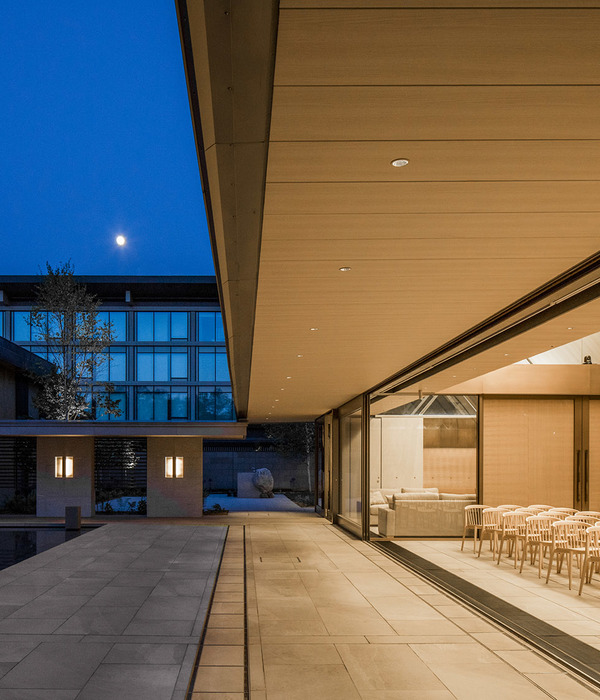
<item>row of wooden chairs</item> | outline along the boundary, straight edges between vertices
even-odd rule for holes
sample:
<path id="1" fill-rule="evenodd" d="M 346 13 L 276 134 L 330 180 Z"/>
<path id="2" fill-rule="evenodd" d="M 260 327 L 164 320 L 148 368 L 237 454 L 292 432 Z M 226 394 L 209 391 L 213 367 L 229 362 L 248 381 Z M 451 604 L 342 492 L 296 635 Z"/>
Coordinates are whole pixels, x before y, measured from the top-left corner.
<path id="1" fill-rule="evenodd" d="M 545 556 L 549 556 L 546 584 L 549 580 L 553 563 L 556 557 L 556 568 L 559 575 L 566 558 L 569 580 L 569 589 L 572 588 L 573 557 L 575 557 L 580 570 L 579 596 L 581 595 L 584 581 L 590 584 L 594 570 L 600 563 L 600 511 L 578 511 L 572 508 L 560 508 L 539 504 L 524 507 L 513 504 L 505 504 L 494 508 L 483 505 L 466 506 L 461 552 L 468 531 L 473 529 L 473 545 L 475 554 L 477 541 L 479 537 L 478 557 L 480 556 L 483 540 L 488 537 L 493 558 L 499 566 L 505 543 L 507 547 L 507 555 L 513 557 L 516 569 L 520 547 L 521 552 L 520 574 L 528 552 L 532 566 L 538 560 L 538 577 L 541 578 Z"/>

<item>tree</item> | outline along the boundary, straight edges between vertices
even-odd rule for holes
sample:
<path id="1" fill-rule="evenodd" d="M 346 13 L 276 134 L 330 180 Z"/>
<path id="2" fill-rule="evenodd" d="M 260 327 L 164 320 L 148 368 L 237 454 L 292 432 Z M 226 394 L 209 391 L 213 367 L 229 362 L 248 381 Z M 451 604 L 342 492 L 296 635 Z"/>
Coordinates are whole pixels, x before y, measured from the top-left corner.
<path id="1" fill-rule="evenodd" d="M 278 451 L 285 456 L 291 456 L 295 457 L 300 456 L 304 458 L 306 467 L 308 490 L 312 492 L 312 475 L 314 467 L 315 429 L 314 423 L 279 423 L 275 424 L 264 424 L 265 432 L 268 438 L 273 441 Z"/>
<path id="2" fill-rule="evenodd" d="M 31 375 L 40 388 L 33 402 L 46 418 L 60 420 L 72 420 L 90 417 L 90 397 L 94 397 L 95 406 L 108 414 L 118 416 L 122 413 L 117 402 L 110 395 L 114 388 L 110 383 L 97 380 L 99 371 L 110 360 L 107 350 L 113 339 L 112 327 L 98 319 L 99 300 L 75 280 L 73 265 L 69 261 L 54 268 L 47 262 L 46 272 L 36 290 L 36 302 L 31 311 L 29 321 L 32 331 L 32 338 L 45 343 L 48 349 L 48 359 L 53 365 L 53 369 L 45 375 Z"/>

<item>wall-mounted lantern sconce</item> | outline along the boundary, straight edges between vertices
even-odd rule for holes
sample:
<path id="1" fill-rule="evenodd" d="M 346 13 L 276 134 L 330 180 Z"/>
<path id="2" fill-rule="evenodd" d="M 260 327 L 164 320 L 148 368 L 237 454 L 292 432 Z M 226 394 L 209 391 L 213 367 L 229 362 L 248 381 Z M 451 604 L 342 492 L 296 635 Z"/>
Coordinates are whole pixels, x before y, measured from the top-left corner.
<path id="1" fill-rule="evenodd" d="M 55 478 L 73 478 L 74 474 L 74 460 L 72 456 L 55 456 Z"/>
<path id="2" fill-rule="evenodd" d="M 179 457 L 165 456 L 165 478 L 183 478 L 183 457 Z"/>

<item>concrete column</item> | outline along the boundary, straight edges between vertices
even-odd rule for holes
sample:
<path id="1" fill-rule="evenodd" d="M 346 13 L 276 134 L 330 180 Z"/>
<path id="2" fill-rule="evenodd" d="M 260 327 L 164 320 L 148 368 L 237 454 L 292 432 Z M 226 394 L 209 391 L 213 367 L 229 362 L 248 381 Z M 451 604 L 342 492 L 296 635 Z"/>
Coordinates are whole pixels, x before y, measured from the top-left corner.
<path id="1" fill-rule="evenodd" d="M 38 517 L 64 517 L 66 506 L 80 506 L 82 517 L 89 517 L 94 514 L 95 497 L 94 480 L 94 437 L 37 437 L 37 494 L 36 513 Z M 55 478 L 55 456 L 72 456 L 74 461 L 73 478 Z"/>
<path id="2" fill-rule="evenodd" d="M 203 508 L 203 473 L 202 462 L 203 440 L 198 437 L 149 437 L 147 441 L 147 517 L 201 517 Z M 184 464 L 183 478 L 165 478 L 165 459 L 168 455 L 174 458 L 183 456 Z"/>

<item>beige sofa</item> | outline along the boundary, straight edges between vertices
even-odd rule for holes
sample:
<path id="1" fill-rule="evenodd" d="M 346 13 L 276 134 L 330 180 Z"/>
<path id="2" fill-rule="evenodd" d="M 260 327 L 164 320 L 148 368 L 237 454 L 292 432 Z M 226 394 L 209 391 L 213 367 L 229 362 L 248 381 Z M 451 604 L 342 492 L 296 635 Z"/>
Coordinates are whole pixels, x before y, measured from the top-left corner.
<path id="1" fill-rule="evenodd" d="M 391 497 L 385 498 L 392 503 L 377 508 L 377 522 L 379 534 L 386 537 L 409 536 L 462 536 L 465 506 L 474 504 L 476 500 L 476 494 L 437 493 L 437 489 L 422 490 L 414 489 L 403 489 L 400 493 L 396 493 Z"/>

